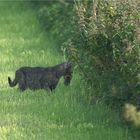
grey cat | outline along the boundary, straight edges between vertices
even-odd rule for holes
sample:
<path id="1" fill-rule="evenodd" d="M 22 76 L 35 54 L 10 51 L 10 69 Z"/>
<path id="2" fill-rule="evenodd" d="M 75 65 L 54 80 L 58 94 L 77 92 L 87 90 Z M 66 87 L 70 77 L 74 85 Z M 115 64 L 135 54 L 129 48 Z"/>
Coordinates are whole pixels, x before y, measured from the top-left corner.
<path id="1" fill-rule="evenodd" d="M 17 85 L 18 83 L 20 91 L 23 91 L 29 88 L 30 89 L 32 90 L 41 89 L 51 90 L 55 89 L 59 81 L 62 76 L 64 77 L 64 83 L 66 86 L 69 85 L 72 78 L 72 66 L 71 62 L 66 62 L 55 66 L 49 67 L 22 67 L 17 70 L 16 71 L 15 75 L 15 79 L 12 81 L 10 77 L 8 77 L 8 82 L 10 87 L 13 87 Z"/>

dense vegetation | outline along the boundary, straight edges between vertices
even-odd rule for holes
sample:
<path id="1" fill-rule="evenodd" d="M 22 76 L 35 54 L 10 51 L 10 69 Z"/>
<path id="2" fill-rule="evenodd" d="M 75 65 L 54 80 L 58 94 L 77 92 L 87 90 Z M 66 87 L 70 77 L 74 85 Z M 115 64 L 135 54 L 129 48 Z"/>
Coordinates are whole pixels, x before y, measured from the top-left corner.
<path id="1" fill-rule="evenodd" d="M 119 0 L 115 1 L 101 0 L 85 1 L 87 0 L 79 1 L 75 0 L 73 1 L 59 0 L 56 2 L 41 1 L 32 2 L 33 6 L 38 10 L 38 18 L 44 29 L 51 34 L 55 38 L 57 38 L 59 50 L 63 51 L 65 57 L 74 62 L 76 70 L 78 68 L 86 84 L 89 91 L 85 96 L 92 102 L 97 95 L 97 98 L 102 98 L 106 103 L 123 107 L 125 103 L 133 104 L 139 108 L 140 106 L 140 75 L 139 71 L 140 67 L 140 12 L 140 2 L 137 0 Z M 131 121 L 135 120 L 139 120 L 140 115 L 132 115 L 130 112 L 132 105 L 126 107 L 126 112 L 125 118 Z M 127 117 L 132 116 L 134 117 Z"/>

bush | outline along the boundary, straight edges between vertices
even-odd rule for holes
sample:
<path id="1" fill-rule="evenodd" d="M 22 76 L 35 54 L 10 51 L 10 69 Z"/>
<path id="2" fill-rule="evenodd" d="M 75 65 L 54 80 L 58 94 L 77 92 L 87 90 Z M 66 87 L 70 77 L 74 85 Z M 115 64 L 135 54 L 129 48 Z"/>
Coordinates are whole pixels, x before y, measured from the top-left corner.
<path id="1" fill-rule="evenodd" d="M 87 81 L 88 85 L 92 86 L 95 92 L 93 93 L 102 97 L 108 97 L 105 99 L 110 100 L 122 102 L 127 101 L 133 102 L 132 99 L 136 99 L 139 95 L 140 79 L 138 78 L 140 66 L 139 64 L 140 48 L 139 50 L 140 42 L 140 36 L 139 29 L 140 31 L 139 22 L 140 16 L 138 7 L 139 3 L 137 0 L 133 1 L 134 3 L 123 0 L 114 2 L 105 0 L 93 1 L 82 2 L 77 1 L 75 5 L 76 9 L 74 34 L 72 38 L 67 41 L 64 45 L 65 51 L 69 59 L 73 60 L 77 64 L 81 71 L 81 73 Z"/>
<path id="2" fill-rule="evenodd" d="M 45 31 L 54 38 L 54 39 L 58 44 L 59 47 L 58 48 L 60 49 L 61 44 L 67 40 L 71 36 L 73 29 L 73 22 L 74 2 L 72 1 L 59 0 L 54 2 L 52 1 L 41 1 L 37 0 L 39 1 L 32 1 L 32 5 L 34 5 L 34 8 L 38 10 L 38 16 L 39 22 L 42 26 Z"/>

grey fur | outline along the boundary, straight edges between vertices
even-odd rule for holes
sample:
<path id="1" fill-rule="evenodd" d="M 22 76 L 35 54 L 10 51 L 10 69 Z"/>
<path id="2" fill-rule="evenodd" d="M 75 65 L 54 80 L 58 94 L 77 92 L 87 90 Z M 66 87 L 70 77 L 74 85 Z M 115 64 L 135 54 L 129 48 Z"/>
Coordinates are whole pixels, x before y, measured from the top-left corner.
<path id="1" fill-rule="evenodd" d="M 8 82 L 10 87 L 13 87 L 17 85 L 17 84 L 19 85 L 19 89 L 22 91 L 26 90 L 28 88 L 33 90 L 40 89 L 52 90 L 55 89 L 59 81 L 62 76 L 64 77 L 64 83 L 66 86 L 69 85 L 72 77 L 72 66 L 70 62 L 66 62 L 62 64 L 61 64 L 51 67 L 22 67 L 17 70 L 16 71 L 15 75 L 15 79 L 12 81 L 10 77 L 8 77 Z"/>

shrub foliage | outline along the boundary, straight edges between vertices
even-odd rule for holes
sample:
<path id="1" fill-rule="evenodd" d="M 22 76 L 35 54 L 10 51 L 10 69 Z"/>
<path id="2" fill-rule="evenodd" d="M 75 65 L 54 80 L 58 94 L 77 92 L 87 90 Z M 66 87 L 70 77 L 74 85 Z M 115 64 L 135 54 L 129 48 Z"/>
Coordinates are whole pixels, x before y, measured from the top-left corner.
<path id="1" fill-rule="evenodd" d="M 137 100 L 140 93 L 139 94 L 140 79 L 139 74 L 140 64 L 140 27 L 139 18 L 140 20 L 139 1 L 128 1 L 124 0 L 120 1 L 109 1 L 101 0 L 97 1 L 93 1 L 81 2 L 76 1 L 75 6 L 76 11 L 75 18 L 75 31 L 73 37 L 66 42 L 65 45 L 67 49 L 66 54 L 67 52 L 68 57 L 78 64 L 84 77 L 90 85 L 96 90 L 96 94 L 99 94 L 99 96 L 107 97 L 112 100 L 113 99 L 118 100 L 122 102 L 126 101 L 130 101 L 133 99 Z"/>

